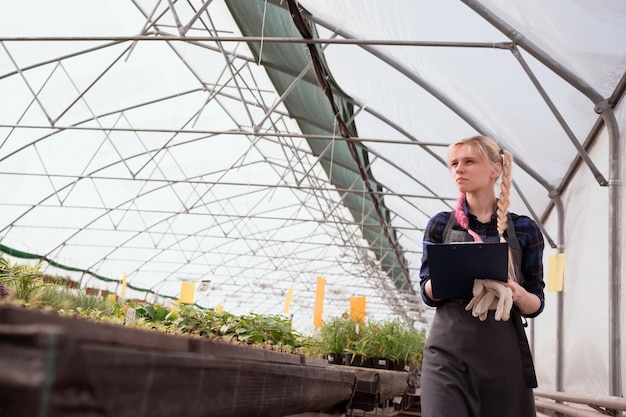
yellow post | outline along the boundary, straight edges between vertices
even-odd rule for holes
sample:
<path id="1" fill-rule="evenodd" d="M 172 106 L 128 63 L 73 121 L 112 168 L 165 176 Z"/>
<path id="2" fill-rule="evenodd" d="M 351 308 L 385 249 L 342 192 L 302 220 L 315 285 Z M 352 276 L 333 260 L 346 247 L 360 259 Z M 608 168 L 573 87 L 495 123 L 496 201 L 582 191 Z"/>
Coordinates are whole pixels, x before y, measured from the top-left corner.
<path id="1" fill-rule="evenodd" d="M 283 312 L 286 314 L 288 314 L 289 313 L 290 305 L 293 293 L 293 288 L 289 288 L 288 292 L 287 293 L 284 308 Z"/>
<path id="2" fill-rule="evenodd" d="M 126 272 L 125 274 L 124 272 L 123 276 L 121 293 L 121 297 L 125 299 L 126 297 L 127 278 Z"/>
<path id="3" fill-rule="evenodd" d="M 326 281 L 323 277 L 317 277 L 316 296 L 314 308 L 314 327 L 322 327 L 322 316 L 323 310 L 324 292 Z"/>
<path id="4" fill-rule="evenodd" d="M 216 305 L 214 309 L 215 312 L 219 313 L 223 311 L 223 305 L 219 304 L 220 305 Z"/>
<path id="5" fill-rule="evenodd" d="M 195 284 L 194 282 L 189 282 L 183 281 L 181 285 L 181 289 L 180 302 L 182 304 L 194 304 L 194 300 Z"/>
<path id="6" fill-rule="evenodd" d="M 564 281 L 565 255 L 564 253 L 560 253 L 549 257 L 547 292 L 559 292 L 563 291 Z"/>
<path id="7" fill-rule="evenodd" d="M 366 296 L 354 296 L 350 298 L 350 318 L 355 321 L 362 323 L 365 323 L 366 313 Z"/>

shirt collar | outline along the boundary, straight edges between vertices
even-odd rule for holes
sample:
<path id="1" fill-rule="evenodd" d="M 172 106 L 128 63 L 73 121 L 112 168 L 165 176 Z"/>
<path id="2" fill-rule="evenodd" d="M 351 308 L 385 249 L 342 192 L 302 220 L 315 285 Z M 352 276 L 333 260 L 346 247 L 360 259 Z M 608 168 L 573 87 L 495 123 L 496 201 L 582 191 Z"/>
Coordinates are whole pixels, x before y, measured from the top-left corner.
<path id="1" fill-rule="evenodd" d="M 477 218 L 474 214 L 470 212 L 467 203 L 467 199 L 464 199 L 463 204 L 463 210 L 468 218 L 468 219 L 472 219 L 474 222 L 478 222 Z M 497 207 L 493 212 L 490 219 L 490 222 L 497 222 Z M 497 198 L 496 203 L 498 200 Z"/>

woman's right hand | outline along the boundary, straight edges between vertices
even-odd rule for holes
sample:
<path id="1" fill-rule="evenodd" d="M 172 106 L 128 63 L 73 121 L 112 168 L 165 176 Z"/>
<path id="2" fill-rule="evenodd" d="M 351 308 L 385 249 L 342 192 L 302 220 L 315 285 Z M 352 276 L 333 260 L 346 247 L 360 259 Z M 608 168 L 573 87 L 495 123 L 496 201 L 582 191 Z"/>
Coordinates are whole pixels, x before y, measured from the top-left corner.
<path id="1" fill-rule="evenodd" d="M 424 287 L 425 295 L 426 293 L 427 297 L 434 301 L 441 301 L 441 299 L 438 299 L 433 297 L 432 288 L 432 284 L 430 278 L 429 280 L 425 282 Z"/>

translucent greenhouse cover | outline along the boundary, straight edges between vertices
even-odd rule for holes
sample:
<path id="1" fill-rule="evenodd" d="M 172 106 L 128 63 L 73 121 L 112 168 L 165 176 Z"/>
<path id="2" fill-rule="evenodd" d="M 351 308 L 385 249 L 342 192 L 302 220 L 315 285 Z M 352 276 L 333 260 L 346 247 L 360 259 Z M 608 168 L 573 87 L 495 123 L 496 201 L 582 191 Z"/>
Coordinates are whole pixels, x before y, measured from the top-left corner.
<path id="1" fill-rule="evenodd" d="M 369 321 L 398 317 L 427 328 L 434 311 L 422 305 L 418 286 L 423 231 L 430 216 L 453 207 L 458 194 L 445 163 L 448 144 L 479 132 L 491 136 L 516 157 L 511 211 L 530 216 L 543 226 L 547 258 L 564 249 L 560 196 L 566 213 L 595 213 L 586 204 L 601 201 L 603 243 L 596 251 L 618 249 L 624 218 L 620 168 L 625 118 L 621 102 L 626 82 L 626 3 L 620 0 L 541 1 L 303 0 L 291 12 L 292 1 L 233 0 L 25 1 L 3 1 L 0 21 L 0 250 L 16 260 L 41 261 L 47 273 L 72 276 L 82 286 L 120 293 L 124 275 L 128 286 L 127 297 L 167 304 L 179 299 L 182 281 L 196 282 L 195 305 L 204 308 L 221 307 L 234 314 L 289 314 L 296 328 L 306 332 L 312 327 L 317 277 L 325 278 L 324 318 L 348 313 L 351 296 L 366 296 Z M 611 254 L 602 261 L 602 297 L 624 300 L 623 292 L 611 293 L 624 266 Z M 604 393 L 615 356 L 604 346 L 602 368 L 592 391 Z M 598 193 L 597 200 L 573 198 L 582 184 Z M 604 341 L 618 323 L 613 310 L 601 333 Z M 590 372 L 566 374 L 575 390 Z M 561 385 L 551 371 L 541 376 L 548 385 Z M 593 233 L 568 242 L 573 251 Z M 549 354 L 546 369 L 553 369 L 558 353 Z M 287 311 L 285 298 L 291 288 L 294 294 Z M 547 307 L 547 324 L 558 314 Z M 605 324 L 606 310 L 594 316 Z"/>

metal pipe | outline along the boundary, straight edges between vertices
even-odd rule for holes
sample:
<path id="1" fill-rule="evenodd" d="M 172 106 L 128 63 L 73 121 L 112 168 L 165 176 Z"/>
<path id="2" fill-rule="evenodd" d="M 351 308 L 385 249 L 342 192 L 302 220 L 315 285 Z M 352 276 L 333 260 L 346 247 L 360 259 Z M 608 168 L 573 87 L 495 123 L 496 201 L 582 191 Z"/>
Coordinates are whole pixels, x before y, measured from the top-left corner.
<path id="1" fill-rule="evenodd" d="M 534 392 L 535 397 L 547 398 L 552 400 L 568 402 L 586 405 L 592 405 L 598 408 L 602 407 L 608 409 L 626 411 L 626 400 L 622 397 L 592 395 L 574 394 L 567 394 L 556 392 L 544 391 L 536 389 L 532 392 Z"/>
<path id="2" fill-rule="evenodd" d="M 0 37 L 0 42 L 52 42 L 87 41 L 102 42 L 106 41 L 115 42 L 128 42 L 147 41 L 172 42 L 176 41 L 185 42 L 224 42 L 247 43 L 272 43 L 295 44 L 322 44 L 359 45 L 400 46 L 468 48 L 511 49 L 511 42 L 464 42 L 460 41 L 450 42 L 380 39 L 362 39 L 346 38 L 342 39 L 322 38 L 265 37 L 261 36 L 191 36 L 155 35 L 136 35 L 134 36 L 36 36 Z"/>
<path id="3" fill-rule="evenodd" d="M 605 186 L 607 185 L 607 181 L 593 162 L 586 151 L 580 143 L 553 101 L 552 100 L 520 53 L 517 47 L 513 47 L 512 52 L 546 104 L 566 134 L 572 144 L 576 149 L 580 157 L 586 164 L 600 185 Z"/>
<path id="4" fill-rule="evenodd" d="M 608 100 L 606 100 L 596 105 L 596 110 L 604 119 L 609 137 L 609 211 L 608 215 L 609 221 L 609 341 L 609 368 L 610 396 L 623 396 L 621 377 L 621 284 L 622 259 L 621 238 L 622 196 L 620 135 L 617 120 Z"/>
<path id="5" fill-rule="evenodd" d="M 564 359 L 565 355 L 564 344 L 564 336 L 563 332 L 564 326 L 564 316 L 563 312 L 564 300 L 564 294 L 562 290 L 557 293 L 557 327 L 556 332 L 557 336 L 556 347 L 556 359 L 557 363 L 556 367 L 555 384 L 557 391 L 564 391 L 564 385 L 563 380 L 564 372 Z M 552 199 L 557 210 L 558 231 L 557 242 L 557 253 L 560 254 L 564 253 L 564 244 L 565 240 L 564 235 L 564 221 L 565 217 L 564 208 L 561 197 Z"/>

